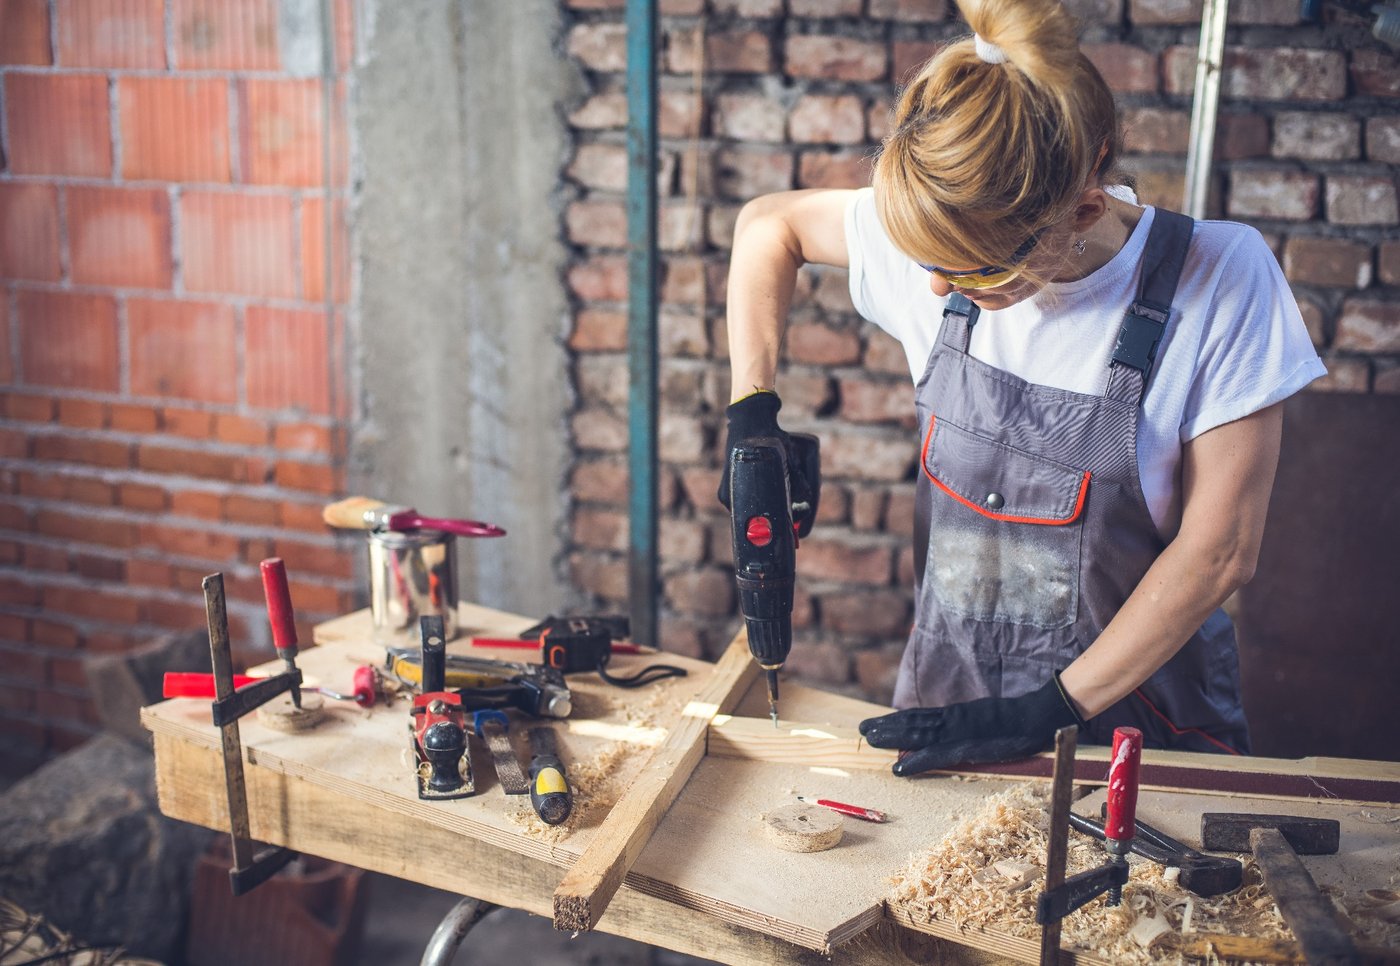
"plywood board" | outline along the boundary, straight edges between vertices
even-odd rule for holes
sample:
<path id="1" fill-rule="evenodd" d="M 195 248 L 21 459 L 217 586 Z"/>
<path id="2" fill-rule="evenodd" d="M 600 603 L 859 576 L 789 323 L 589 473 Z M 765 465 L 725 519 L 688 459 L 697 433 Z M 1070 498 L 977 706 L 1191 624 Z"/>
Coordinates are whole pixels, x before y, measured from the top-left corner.
<path id="1" fill-rule="evenodd" d="M 880 921 L 886 873 L 1004 781 L 969 782 L 951 778 L 910 783 L 880 771 L 853 771 L 822 764 L 765 767 L 748 761 L 704 760 L 624 880 L 632 888 L 710 915 L 721 921 L 823 951 Z M 596 836 L 607 809 L 588 811 L 579 826 L 535 835 L 520 819 L 521 802 L 503 797 L 482 748 L 475 752 L 480 794 L 452 802 L 420 802 L 412 775 L 407 702 L 368 710 L 328 701 L 331 719 L 308 734 L 290 735 L 270 731 L 251 718 L 242 727 L 247 763 L 326 790 L 333 796 L 562 869 L 571 866 Z M 712 666 L 667 654 L 667 661 L 691 666 L 693 675 L 633 692 L 608 687 L 591 674 L 570 677 L 577 711 L 561 736 L 561 750 L 571 767 L 626 742 L 626 754 L 604 758 L 618 794 L 666 737 L 666 725 L 703 686 Z M 848 842 L 829 852 L 804 857 L 760 848 L 758 818 L 764 809 L 791 802 L 797 793 L 849 799 L 891 812 L 890 824 L 851 829 Z M 298 660 L 308 682 L 344 687 L 357 663 L 379 661 L 383 650 L 368 639 L 368 617 L 361 613 L 319 627 L 315 638 L 323 646 L 307 649 Z M 143 720 L 154 734 L 217 755 L 218 735 L 209 720 L 208 701 L 176 699 L 143 710 Z M 464 633 L 497 636 L 518 632 L 530 621 L 482 608 L 463 607 Z M 864 715 L 865 704 L 835 695 L 808 697 L 811 703 L 849 720 Z M 284 801 L 249 795 L 255 822 L 275 823 Z M 619 674 L 651 658 L 614 658 Z M 792 688 L 785 707 L 800 708 L 805 700 L 800 689 Z"/>

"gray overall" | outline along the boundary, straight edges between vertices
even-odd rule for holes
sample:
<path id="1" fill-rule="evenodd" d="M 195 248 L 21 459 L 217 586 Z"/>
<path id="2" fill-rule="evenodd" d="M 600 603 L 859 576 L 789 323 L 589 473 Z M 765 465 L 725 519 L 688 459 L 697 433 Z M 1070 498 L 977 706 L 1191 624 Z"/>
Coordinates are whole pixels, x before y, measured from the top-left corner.
<path id="1" fill-rule="evenodd" d="M 1140 404 L 1165 326 L 1194 223 L 1188 217 L 1156 209 L 1144 253 L 1137 299 L 1128 309 L 1101 397 L 1033 384 L 977 360 L 966 352 L 979 310 L 958 293 L 950 296 L 937 340 L 915 394 L 923 442 L 916 502 L 917 615 L 895 688 L 895 707 L 936 707 L 986 696 L 1015 696 L 1034 690 L 1094 642 L 1165 547 L 1150 515 L 1139 480 L 1136 446 Z M 1090 721 L 1080 740 L 1108 744 L 1116 725 L 1140 727 L 1148 746 L 1203 751 L 1250 750 L 1240 695 L 1238 659 L 1232 623 L 1218 609 L 1170 661 L 1130 695 Z"/>

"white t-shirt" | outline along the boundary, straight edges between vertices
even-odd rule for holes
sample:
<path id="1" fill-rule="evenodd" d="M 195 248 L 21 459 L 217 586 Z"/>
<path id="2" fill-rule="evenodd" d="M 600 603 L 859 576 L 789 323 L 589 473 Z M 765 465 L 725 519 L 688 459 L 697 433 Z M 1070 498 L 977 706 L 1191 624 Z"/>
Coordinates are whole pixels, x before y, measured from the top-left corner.
<path id="1" fill-rule="evenodd" d="M 1140 477 L 1152 519 L 1162 533 L 1173 527 L 1182 444 L 1205 432 L 1281 401 L 1325 373 L 1277 261 L 1256 229 L 1229 221 L 1197 221 L 1163 343 L 1159 347 L 1139 422 L 1138 455 Z M 973 357 L 1031 382 L 1086 394 L 1101 394 L 1106 390 L 1109 362 L 1127 306 L 1136 297 L 1141 256 L 1155 212 L 1148 206 L 1120 253 L 1084 280 L 1050 284 L 1031 298 L 1004 309 L 980 312 L 969 350 Z M 915 382 L 922 376 L 939 330 L 946 300 L 931 293 L 928 273 L 892 244 L 878 218 L 872 188 L 857 192 L 845 216 L 850 292 L 857 312 L 902 342 Z"/>

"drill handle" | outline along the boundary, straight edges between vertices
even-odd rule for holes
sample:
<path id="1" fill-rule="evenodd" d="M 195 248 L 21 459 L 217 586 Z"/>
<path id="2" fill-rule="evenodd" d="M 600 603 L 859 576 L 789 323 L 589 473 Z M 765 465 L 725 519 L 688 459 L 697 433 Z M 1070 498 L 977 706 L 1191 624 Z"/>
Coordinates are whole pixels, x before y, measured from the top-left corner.
<path id="1" fill-rule="evenodd" d="M 789 476 L 798 479 L 799 485 L 791 488 L 793 503 L 792 507 L 793 523 L 797 538 L 804 538 L 811 532 L 817 514 L 821 485 L 820 448 L 818 437 L 805 433 L 790 433 L 792 464 L 789 468 Z"/>

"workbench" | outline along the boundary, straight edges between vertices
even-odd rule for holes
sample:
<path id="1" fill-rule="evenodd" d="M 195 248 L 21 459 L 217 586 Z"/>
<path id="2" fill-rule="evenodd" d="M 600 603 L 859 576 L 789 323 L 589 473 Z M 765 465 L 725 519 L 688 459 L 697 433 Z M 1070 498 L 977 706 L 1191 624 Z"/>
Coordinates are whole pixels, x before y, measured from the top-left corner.
<path id="1" fill-rule="evenodd" d="M 257 840 L 547 917 L 557 913 L 552 899 L 564 875 L 597 840 L 616 833 L 606 821 L 614 803 L 679 767 L 674 805 L 661 809 L 595 929 L 721 962 L 875 964 L 1037 961 L 1037 942 L 981 930 L 965 932 L 886 904 L 890 875 L 988 797 L 1045 770 L 896 780 L 887 770 L 892 754 L 865 747 L 853 731 L 859 719 L 888 710 L 850 697 L 790 684 L 783 686 L 781 728 L 768 722 L 766 690 L 753 673 L 739 679 L 732 715 L 700 700 L 723 666 L 666 654 L 614 657 L 609 669 L 620 676 L 659 659 L 686 667 L 690 674 L 631 692 L 607 686 L 593 674 L 570 676 L 575 713 L 559 725 L 561 752 L 575 783 L 584 785 L 572 819 L 555 829 L 535 821 L 526 796 L 503 796 L 484 750 L 473 748 L 478 794 L 457 801 L 419 801 L 413 773 L 407 700 L 368 709 L 329 701 L 329 719 L 303 734 L 270 730 L 251 717 L 241 723 L 251 834 Z M 182 697 L 143 709 L 142 721 L 153 735 L 160 807 L 169 816 L 218 830 L 229 829 L 219 731 L 210 723 L 209 702 Z M 1309 803 L 1313 809 L 1348 811 L 1328 785 L 1374 797 L 1400 790 L 1400 765 L 1315 759 L 1260 768 L 1215 765 L 1204 756 L 1152 753 L 1145 759 L 1144 788 L 1152 789 L 1151 774 L 1217 774 L 1226 787 L 1241 774 L 1277 772 L 1334 800 Z M 884 810 L 891 818 L 879 826 L 847 819 L 842 844 L 824 853 L 789 853 L 772 848 L 762 835 L 761 814 L 799 796 L 830 798 Z M 373 639 L 367 610 L 321 624 L 297 660 L 308 684 L 345 685 L 357 664 L 381 664 L 384 650 Z M 520 653 L 467 647 L 468 637 L 514 637 L 535 620 L 463 603 L 451 652 L 518 660 Z M 668 737 L 698 721 L 703 737 L 698 760 L 682 764 L 670 759 Z M 1400 857 L 1400 809 L 1375 826 L 1381 851 Z M 1104 757 L 1082 748 L 1079 768 L 1101 783 Z M 725 658 L 744 652 L 742 631 Z"/>

